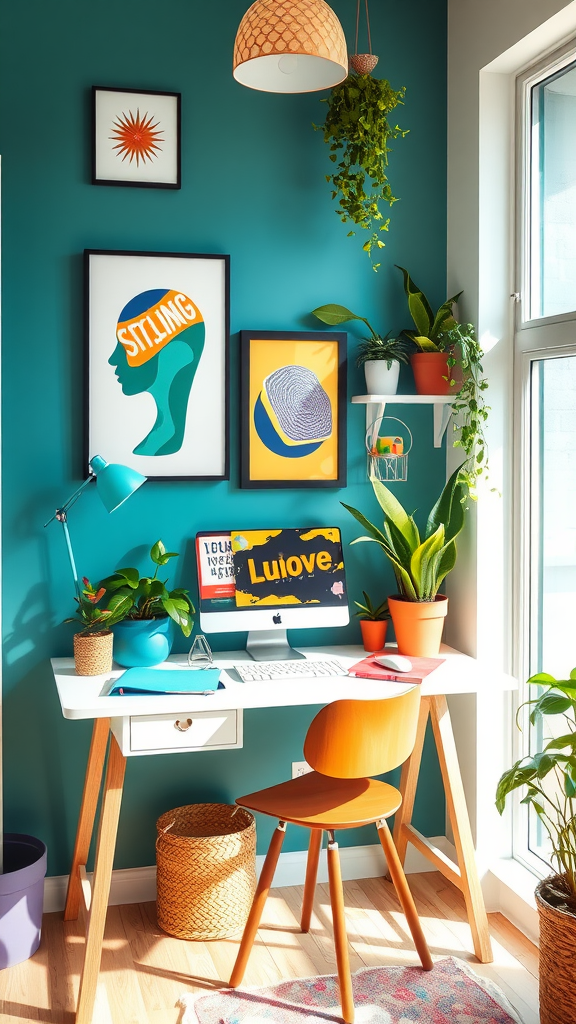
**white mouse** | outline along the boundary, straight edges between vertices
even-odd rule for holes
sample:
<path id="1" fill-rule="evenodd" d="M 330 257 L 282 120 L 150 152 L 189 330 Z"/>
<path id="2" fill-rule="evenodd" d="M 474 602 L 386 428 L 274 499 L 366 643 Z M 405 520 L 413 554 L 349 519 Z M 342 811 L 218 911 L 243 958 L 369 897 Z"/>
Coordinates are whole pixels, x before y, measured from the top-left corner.
<path id="1" fill-rule="evenodd" d="M 400 655 L 389 654 L 391 655 L 376 655 L 375 660 L 378 664 L 385 668 L 402 673 L 405 673 L 411 671 L 413 666 L 410 660 Z"/>

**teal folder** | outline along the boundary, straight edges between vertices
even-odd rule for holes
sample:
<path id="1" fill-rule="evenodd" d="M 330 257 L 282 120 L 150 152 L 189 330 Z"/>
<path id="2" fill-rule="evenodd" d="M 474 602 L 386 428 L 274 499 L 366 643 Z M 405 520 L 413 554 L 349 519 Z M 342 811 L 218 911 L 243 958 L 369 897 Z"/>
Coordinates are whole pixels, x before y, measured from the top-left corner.
<path id="1" fill-rule="evenodd" d="M 188 694 L 214 691 L 218 688 L 221 670 L 217 668 L 199 670 L 185 669 L 178 669 L 172 670 L 148 668 L 129 668 L 118 679 L 109 681 L 100 696 L 155 695 Z"/>

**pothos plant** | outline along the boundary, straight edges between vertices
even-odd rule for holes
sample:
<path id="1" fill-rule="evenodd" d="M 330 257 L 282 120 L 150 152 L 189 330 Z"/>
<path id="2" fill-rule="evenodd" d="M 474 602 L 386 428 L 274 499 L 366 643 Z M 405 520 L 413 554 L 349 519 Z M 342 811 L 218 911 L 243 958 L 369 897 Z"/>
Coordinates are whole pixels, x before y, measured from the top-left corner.
<path id="1" fill-rule="evenodd" d="M 519 708 L 530 707 L 529 719 L 532 726 L 545 717 L 554 716 L 560 726 L 553 731 L 559 734 L 549 739 L 540 750 L 519 760 L 501 776 L 497 787 L 496 806 L 502 815 L 508 795 L 518 789 L 525 789 L 525 794 L 521 802 L 532 807 L 550 839 L 552 855 L 558 874 L 547 882 L 546 895 L 548 901 L 576 915 L 576 669 L 572 669 L 569 679 L 559 680 L 546 673 L 538 673 L 527 681 L 542 691 Z"/>
<path id="2" fill-rule="evenodd" d="M 166 551 L 164 544 L 160 540 L 151 547 L 150 558 L 156 567 L 153 575 L 140 577 L 138 569 L 130 567 L 117 569 L 113 575 L 101 581 L 100 586 L 111 596 L 107 608 L 113 613 L 115 623 L 124 619 L 153 619 L 168 616 L 180 627 L 184 636 L 188 637 L 192 631 L 194 608 L 186 589 L 178 588 L 168 591 L 166 583 L 158 578 L 159 569 L 165 566 L 173 557 L 178 557 L 178 553 Z"/>
<path id="3" fill-rule="evenodd" d="M 455 390 L 453 403 L 454 425 L 458 435 L 454 441 L 454 447 L 462 448 L 467 458 L 462 471 L 473 497 L 477 478 L 488 474 L 488 452 L 484 429 L 490 407 L 485 403 L 484 394 L 488 387 L 488 382 L 484 376 L 482 363 L 483 353 L 473 325 L 460 323 L 454 318 L 453 309 L 462 292 L 446 300 L 434 313 L 426 296 L 413 281 L 405 268 L 398 267 L 402 272 L 409 311 L 416 330 L 404 330 L 404 334 L 422 352 L 446 352 L 448 373 L 446 379 Z M 460 378 L 458 390 L 455 375 Z"/>
<path id="4" fill-rule="evenodd" d="M 338 166 L 326 179 L 332 186 L 332 199 L 339 197 L 337 211 L 343 223 L 351 222 L 371 234 L 362 247 L 372 260 L 372 250 L 385 247 L 380 233 L 388 230 L 390 218 L 385 219 L 380 209 L 380 203 L 387 203 L 391 206 L 396 202 L 386 172 L 390 150 L 389 141 L 406 135 L 407 131 L 390 123 L 388 116 L 404 99 L 405 87 L 395 92 L 386 79 L 378 80 L 369 75 L 351 72 L 345 80 L 334 88 L 329 97 L 320 101 L 329 104 L 324 125 L 314 125 L 315 130 L 323 130 L 325 142 L 330 145 L 330 160 Z M 373 262 L 373 271 L 381 265 Z M 349 237 L 355 235 L 355 230 L 350 230 Z"/>

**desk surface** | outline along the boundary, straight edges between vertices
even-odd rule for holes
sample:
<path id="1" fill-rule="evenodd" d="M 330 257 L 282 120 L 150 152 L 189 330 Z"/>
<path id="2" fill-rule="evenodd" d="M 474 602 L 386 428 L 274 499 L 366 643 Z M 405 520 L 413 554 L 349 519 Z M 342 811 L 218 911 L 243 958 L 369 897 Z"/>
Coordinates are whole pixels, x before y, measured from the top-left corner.
<path id="1" fill-rule="evenodd" d="M 63 714 L 66 719 L 85 719 L 179 713 L 185 708 L 188 712 L 326 704 L 339 699 L 383 699 L 406 691 L 412 685 L 388 681 L 378 681 L 342 676 L 245 683 L 238 682 L 224 672 L 222 678 L 225 687 L 207 696 L 199 694 L 184 694 L 164 696 L 133 696 L 99 697 L 106 680 L 121 675 L 123 669 L 115 665 L 111 673 L 94 677 L 80 677 L 75 674 L 73 659 L 58 658 L 51 661 Z M 422 696 L 474 693 L 483 690 L 503 691 L 515 689 L 517 684 L 515 679 L 454 650 L 443 644 L 439 655 L 446 660 L 422 682 Z M 337 658 L 349 667 L 367 655 L 361 646 L 330 646 L 298 649 L 310 660 Z M 215 664 L 223 669 L 241 661 L 251 660 L 245 650 L 215 653 Z M 187 665 L 186 655 L 171 656 L 166 666 L 173 665 L 175 669 Z"/>

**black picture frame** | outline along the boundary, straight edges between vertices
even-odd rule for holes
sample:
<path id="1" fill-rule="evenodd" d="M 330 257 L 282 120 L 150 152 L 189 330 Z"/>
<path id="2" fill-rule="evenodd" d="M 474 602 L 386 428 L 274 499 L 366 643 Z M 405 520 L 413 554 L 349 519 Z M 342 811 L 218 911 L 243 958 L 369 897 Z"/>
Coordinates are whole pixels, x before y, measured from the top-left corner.
<path id="1" fill-rule="evenodd" d="M 152 480 L 221 481 L 230 479 L 230 454 L 229 445 L 230 423 L 230 256 L 225 254 L 94 249 L 85 249 L 84 254 L 84 461 L 87 475 L 90 459 L 99 453 L 108 461 L 131 466 Z M 204 408 L 209 410 L 220 442 L 213 472 L 174 471 L 174 464 L 181 466 L 182 460 L 158 453 L 142 458 L 133 450 L 131 455 L 122 441 L 121 426 L 130 426 L 134 415 L 133 410 L 122 400 L 143 393 L 132 388 L 125 392 L 112 357 L 120 343 L 114 327 L 128 300 L 154 290 L 148 287 L 156 269 L 149 261 L 156 261 L 162 270 L 159 281 L 163 290 L 170 281 L 168 261 L 189 262 L 192 269 L 195 261 L 210 261 L 209 266 L 220 262 L 220 273 L 214 272 L 214 287 L 222 294 L 191 297 L 203 320 L 202 306 L 214 312 L 205 328 L 206 339 L 197 361 L 185 410 L 184 441 L 189 447 L 191 400 L 201 403 L 199 410 L 192 406 L 193 420 L 202 424 L 195 435 L 205 447 L 213 438 L 202 419 Z M 111 280 L 115 297 L 106 309 L 106 282 Z M 95 419 L 99 414 L 101 423 L 107 425 L 103 440 L 101 431 L 95 429 Z M 95 282 L 96 261 L 110 261 L 110 268 L 98 266 L 98 283 Z M 210 367 L 219 371 L 214 386 L 210 387 Z M 185 452 L 186 464 L 194 467 L 198 460 Z M 138 262 L 147 269 L 139 284 Z M 176 287 L 186 294 L 181 273 Z M 125 286 L 121 275 L 128 271 L 132 274 Z M 177 325 L 174 329 L 174 340 L 181 331 Z M 206 381 L 196 375 L 199 366 Z M 210 456 L 205 452 L 201 462 L 206 462 Z M 151 425 L 149 414 L 144 431 Z M 155 398 L 159 422 L 160 407 Z"/>
<path id="2" fill-rule="evenodd" d="M 347 470 L 347 334 L 339 332 L 306 332 L 250 331 L 242 330 L 240 334 L 241 366 L 241 406 L 240 413 L 241 461 L 240 486 L 244 489 L 259 489 L 342 488 L 346 486 Z M 337 357 L 337 382 L 334 395 L 337 403 L 337 424 L 334 432 L 336 444 L 336 469 L 333 477 L 321 478 L 310 478 L 306 473 L 308 464 L 302 463 L 303 473 L 301 477 L 282 478 L 282 475 L 263 479 L 260 473 L 255 476 L 251 449 L 257 433 L 254 418 L 253 398 L 259 386 L 251 374 L 253 342 L 268 342 L 279 352 L 279 342 L 323 342 L 336 346 Z M 276 461 L 272 455 L 271 462 Z"/>
<path id="3" fill-rule="evenodd" d="M 181 94 L 176 92 L 103 86 L 92 86 L 91 95 L 91 183 L 95 185 L 148 188 L 181 189 Z M 137 166 L 134 178 L 126 177 L 110 177 L 99 171 L 99 151 L 98 98 L 99 94 L 116 94 L 120 96 L 126 94 L 134 96 L 153 97 L 173 100 L 175 107 L 174 153 L 175 167 L 174 180 L 146 180 L 138 175 L 139 170 Z M 123 163 L 118 164 L 119 169 L 124 167 Z"/>

